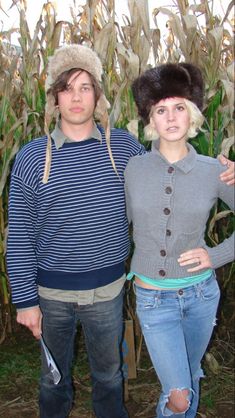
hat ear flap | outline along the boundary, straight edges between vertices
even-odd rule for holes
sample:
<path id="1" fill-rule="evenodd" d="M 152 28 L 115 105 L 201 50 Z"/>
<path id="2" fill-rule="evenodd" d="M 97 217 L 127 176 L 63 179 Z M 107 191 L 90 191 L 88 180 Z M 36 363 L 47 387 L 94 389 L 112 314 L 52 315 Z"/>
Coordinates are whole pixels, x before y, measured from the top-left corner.
<path id="1" fill-rule="evenodd" d="M 150 123 L 144 127 L 144 136 L 147 141 L 151 141 L 156 140 L 159 138 L 159 135 L 157 131 L 156 130 L 155 126 L 153 122 L 152 117 L 150 117 Z"/>
<path id="2" fill-rule="evenodd" d="M 155 129 L 155 125 L 152 114 L 150 115 L 149 117 L 149 121 L 150 121 L 149 125 L 154 129 Z M 150 112 L 152 113 L 152 111 Z"/>
<path id="3" fill-rule="evenodd" d="M 98 99 L 94 113 L 95 118 L 97 118 L 101 123 L 101 124 L 105 130 L 105 136 L 109 155 L 113 168 L 117 175 L 119 178 L 119 176 L 115 163 L 112 153 L 110 141 L 111 132 L 110 129 L 110 121 L 108 111 L 109 107 L 110 109 L 110 104 L 103 93 L 102 93 L 99 99 Z"/>
<path id="4" fill-rule="evenodd" d="M 103 93 L 102 93 L 100 97 L 97 102 L 95 109 L 95 117 L 100 120 L 103 118 L 104 113 L 110 108 L 110 104 Z"/>

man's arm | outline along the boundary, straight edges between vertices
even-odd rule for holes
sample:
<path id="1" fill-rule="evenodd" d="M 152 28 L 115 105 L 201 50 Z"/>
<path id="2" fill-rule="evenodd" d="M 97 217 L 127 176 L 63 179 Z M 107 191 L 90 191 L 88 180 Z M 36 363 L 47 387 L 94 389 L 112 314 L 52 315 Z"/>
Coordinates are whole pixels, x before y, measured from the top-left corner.
<path id="1" fill-rule="evenodd" d="M 9 205 L 9 226 L 7 246 L 7 270 L 10 283 L 12 299 L 12 303 L 15 304 L 17 309 L 30 308 L 34 307 L 38 305 L 38 292 L 36 280 L 37 270 L 37 261 L 35 247 L 36 204 L 34 197 L 34 192 L 32 187 L 27 186 L 19 176 L 13 174 L 11 178 Z"/>
<path id="2" fill-rule="evenodd" d="M 220 176 L 221 181 L 225 182 L 228 185 L 234 185 L 235 183 L 235 162 L 231 161 L 221 154 L 218 157 L 219 161 L 224 165 L 227 165 L 227 170 L 223 172 Z"/>

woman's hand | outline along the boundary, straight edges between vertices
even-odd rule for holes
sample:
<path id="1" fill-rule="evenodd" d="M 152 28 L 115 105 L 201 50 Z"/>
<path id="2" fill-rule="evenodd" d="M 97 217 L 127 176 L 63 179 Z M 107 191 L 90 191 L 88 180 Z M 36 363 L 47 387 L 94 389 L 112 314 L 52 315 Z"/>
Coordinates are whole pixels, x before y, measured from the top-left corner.
<path id="1" fill-rule="evenodd" d="M 199 271 L 202 269 L 208 268 L 212 268 L 211 262 L 207 251 L 203 248 L 196 248 L 182 253 L 178 259 L 179 264 L 181 267 L 186 266 L 193 264 L 195 265 L 196 264 L 197 265 L 186 270 L 189 272 L 194 272 Z"/>
<path id="2" fill-rule="evenodd" d="M 223 172 L 220 176 L 221 181 L 223 181 L 228 185 L 234 185 L 235 183 L 235 162 L 231 161 L 221 154 L 218 157 L 219 161 L 224 165 L 227 165 L 227 170 Z"/>

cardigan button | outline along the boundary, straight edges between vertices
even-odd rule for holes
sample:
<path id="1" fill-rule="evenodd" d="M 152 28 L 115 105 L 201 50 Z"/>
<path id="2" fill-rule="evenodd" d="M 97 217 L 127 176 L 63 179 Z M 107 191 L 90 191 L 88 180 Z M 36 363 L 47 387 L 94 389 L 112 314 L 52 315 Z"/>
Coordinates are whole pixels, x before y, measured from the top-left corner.
<path id="1" fill-rule="evenodd" d="M 166 187 L 165 192 L 167 194 L 171 194 L 172 192 L 172 188 L 170 187 Z"/>
<path id="2" fill-rule="evenodd" d="M 163 277 L 167 274 L 166 273 L 164 270 L 160 270 L 159 273 L 160 276 Z"/>
<path id="3" fill-rule="evenodd" d="M 164 213 L 165 215 L 169 215 L 170 213 L 170 209 L 168 208 L 164 208 Z"/>
<path id="4" fill-rule="evenodd" d="M 166 232 L 166 236 L 171 236 L 171 230 L 167 229 Z"/>
<path id="5" fill-rule="evenodd" d="M 161 250 L 160 253 L 161 256 L 165 257 L 166 255 L 166 251 L 165 250 Z"/>
<path id="6" fill-rule="evenodd" d="M 168 169 L 168 173 L 170 173 L 170 174 L 174 172 L 174 167 L 170 166 Z"/>

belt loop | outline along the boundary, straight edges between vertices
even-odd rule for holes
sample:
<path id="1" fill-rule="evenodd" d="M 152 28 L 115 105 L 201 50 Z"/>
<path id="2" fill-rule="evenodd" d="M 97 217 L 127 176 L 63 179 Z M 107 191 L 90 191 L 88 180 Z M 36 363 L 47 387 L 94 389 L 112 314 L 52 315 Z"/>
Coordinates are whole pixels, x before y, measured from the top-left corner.
<path id="1" fill-rule="evenodd" d="M 161 290 L 157 290 L 156 293 L 156 297 L 155 297 L 157 305 L 157 307 L 159 307 L 161 303 Z"/>
<path id="2" fill-rule="evenodd" d="M 198 299 L 201 295 L 201 283 L 196 283 L 198 284 L 195 284 L 194 288 L 195 287 L 196 298 L 197 297 Z"/>

